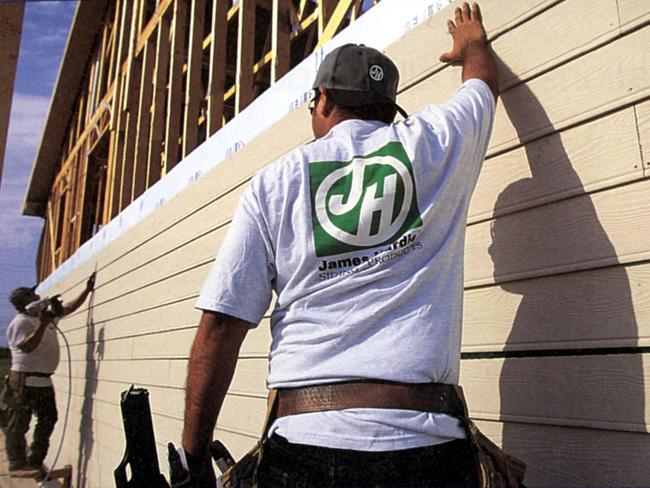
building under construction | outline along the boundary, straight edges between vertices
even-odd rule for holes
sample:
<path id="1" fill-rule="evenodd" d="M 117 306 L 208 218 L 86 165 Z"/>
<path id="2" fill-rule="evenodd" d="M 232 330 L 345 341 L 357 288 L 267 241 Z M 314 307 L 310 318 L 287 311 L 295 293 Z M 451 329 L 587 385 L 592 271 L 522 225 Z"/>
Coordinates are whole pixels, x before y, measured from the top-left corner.
<path id="1" fill-rule="evenodd" d="M 149 388 L 161 465 L 167 441 L 180 442 L 186 363 L 200 313 L 192 307 L 244 189 L 257 170 L 312 138 L 307 102 L 315 69 L 325 53 L 344 42 L 361 42 L 384 50 L 400 67 L 399 103 L 410 113 L 450 98 L 460 85 L 460 68 L 441 64 L 437 57 L 451 46 L 446 24 L 456 6 L 445 0 L 317 0 L 97 0 L 78 4 L 25 202 L 24 214 L 42 217 L 46 223 L 37 263 L 42 294 L 77 293 L 90 273 L 97 270 L 97 288 L 87 306 L 59 324 L 70 342 L 71 360 L 62 361 L 55 380 L 60 412 L 71 411 L 60 464 L 72 464 L 75 486 L 110 486 L 125 446 L 119 407 L 120 392 L 133 384 Z M 486 434 L 528 464 L 527 486 L 650 486 L 650 381 L 644 374 L 650 363 L 650 55 L 650 5 L 644 0 L 482 0 L 481 5 L 488 36 L 499 62 L 502 92 L 488 154 L 472 200 L 466 234 L 465 293 L 461 377 L 472 416 Z M 265 381 L 270 333 L 267 319 L 247 336 L 215 435 L 240 457 L 258 438 L 266 405 Z M 54 447 L 64 433 L 60 423 L 51 440 Z"/>

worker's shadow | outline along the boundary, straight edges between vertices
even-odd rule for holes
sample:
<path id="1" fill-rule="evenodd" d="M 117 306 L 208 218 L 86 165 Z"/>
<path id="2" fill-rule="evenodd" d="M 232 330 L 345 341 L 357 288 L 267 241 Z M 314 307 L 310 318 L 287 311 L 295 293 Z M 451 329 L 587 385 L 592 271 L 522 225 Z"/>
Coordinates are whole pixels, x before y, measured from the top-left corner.
<path id="1" fill-rule="evenodd" d="M 94 424 L 96 420 L 95 407 L 95 396 L 97 391 L 99 368 L 104 355 L 104 326 L 100 327 L 98 332 L 92 316 L 95 292 L 89 297 L 86 330 L 86 341 L 85 370 L 83 400 L 81 411 L 81 421 L 79 427 L 79 452 L 76 471 L 77 479 L 75 486 L 80 487 L 87 486 L 89 463 L 93 456 L 95 441 L 95 428 Z"/>
<path id="2" fill-rule="evenodd" d="M 645 430 L 643 365 L 641 356 L 628 349 L 637 345 L 638 331 L 626 269 L 614 263 L 599 269 L 564 273 L 570 266 L 590 268 L 584 261 L 595 257 L 616 256 L 616 251 L 600 221 L 595 208 L 570 160 L 559 134 L 554 134 L 526 145 L 524 153 L 532 176 L 510 183 L 498 197 L 494 209 L 499 217 L 493 223 L 490 254 L 493 261 L 495 281 L 507 292 L 522 295 L 505 348 L 516 355 L 506 355 L 500 377 L 501 418 L 504 422 L 502 442 L 504 449 L 530 463 L 525 480 L 528 486 L 605 485 L 625 485 L 620 470 L 611 467 L 629 465 L 630 455 L 638 462 L 644 456 L 649 459 L 648 443 L 630 442 L 634 434 L 625 435 L 612 431 L 639 432 Z M 529 140 L 531 130 L 542 127 L 551 128 L 551 123 L 540 102 L 525 84 L 503 93 L 501 101 L 521 141 Z M 516 205 L 542 192 L 547 194 L 571 188 L 573 195 L 564 194 L 557 202 L 544 204 L 536 209 L 513 212 Z M 536 270 L 543 276 L 523 280 L 517 273 Z M 515 76 L 503 64 L 500 68 L 502 78 L 507 79 Z M 645 445 L 645 453 L 630 453 L 630 449 Z M 610 348 L 607 356 L 597 348 Z"/>

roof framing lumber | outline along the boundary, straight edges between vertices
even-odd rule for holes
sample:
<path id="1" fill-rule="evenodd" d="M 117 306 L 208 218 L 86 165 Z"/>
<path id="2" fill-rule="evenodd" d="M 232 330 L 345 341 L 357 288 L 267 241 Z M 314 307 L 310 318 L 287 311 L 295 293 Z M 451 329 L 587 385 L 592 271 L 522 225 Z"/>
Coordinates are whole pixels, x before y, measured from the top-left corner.
<path id="1" fill-rule="evenodd" d="M 171 36 L 172 40 L 169 76 L 169 91 L 167 99 L 167 116 L 166 120 L 163 174 L 165 174 L 175 166 L 179 159 L 179 141 L 181 134 L 181 123 L 183 92 L 183 71 L 185 52 L 185 42 L 187 7 L 187 1 L 175 1 L 174 6 L 174 15 Z"/>
<path id="2" fill-rule="evenodd" d="M 184 111 L 183 143 L 182 152 L 183 157 L 190 153 L 198 144 L 198 134 L 197 127 L 201 104 L 204 96 L 201 84 L 203 49 L 203 34 L 206 4 L 205 0 L 194 0 L 191 5 L 189 45 L 188 50 L 188 59 L 187 78 L 185 94 Z"/>
<path id="3" fill-rule="evenodd" d="M 47 231 L 43 238 L 40 254 L 39 276 L 44 277 L 71 255 L 86 239 L 116 216 L 207 138 L 211 136 L 312 51 L 320 38 L 335 33 L 363 10 L 364 0 L 240 0 L 235 4 L 230 0 L 95 0 L 91 2 L 79 2 L 48 119 L 25 201 L 24 214 L 44 216 Z M 62 192 L 69 192 L 67 207 L 63 207 Z"/>

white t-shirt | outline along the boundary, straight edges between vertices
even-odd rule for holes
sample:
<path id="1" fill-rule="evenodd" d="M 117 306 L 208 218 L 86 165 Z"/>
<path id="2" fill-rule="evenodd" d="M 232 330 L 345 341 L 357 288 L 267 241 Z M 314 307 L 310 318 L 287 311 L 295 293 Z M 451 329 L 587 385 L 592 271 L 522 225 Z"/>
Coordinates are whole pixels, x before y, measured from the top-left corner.
<path id="1" fill-rule="evenodd" d="M 60 357 L 60 349 L 57 334 L 54 323 L 48 324 L 41 341 L 35 349 L 29 353 L 21 351 L 17 346 L 30 335 L 39 325 L 39 318 L 22 313 L 18 313 L 12 320 L 7 329 L 7 338 L 12 358 L 12 371 L 52 374 L 58 366 Z M 44 387 L 52 385 L 51 379 L 47 377 L 27 377 L 25 381 L 26 386 Z"/>
<path id="2" fill-rule="evenodd" d="M 269 388 L 292 387 L 366 378 L 418 383 L 430 382 L 457 383 L 459 375 L 463 285 L 463 254 L 467 209 L 488 144 L 495 110 L 494 97 L 485 83 L 477 79 L 466 81 L 451 101 L 439 107 L 431 106 L 403 121 L 388 125 L 375 121 L 347 120 L 335 126 L 326 136 L 293 151 L 261 170 L 243 195 L 230 228 L 196 304 L 197 308 L 221 312 L 257 324 L 268 308 L 274 290 L 278 298 L 271 315 L 272 338 L 268 380 Z M 457 420 L 445 415 L 408 411 L 376 409 L 354 409 L 291 416 L 278 419 L 272 429 L 292 442 L 338 448 L 383 451 L 432 445 L 465 436 Z"/>

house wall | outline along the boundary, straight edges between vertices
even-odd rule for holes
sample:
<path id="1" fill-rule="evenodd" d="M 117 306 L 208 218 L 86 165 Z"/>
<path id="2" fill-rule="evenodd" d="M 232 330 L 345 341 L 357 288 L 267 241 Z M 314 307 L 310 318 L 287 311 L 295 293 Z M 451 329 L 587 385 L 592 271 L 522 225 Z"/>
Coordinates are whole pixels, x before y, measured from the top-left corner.
<path id="1" fill-rule="evenodd" d="M 502 92 L 488 155 L 471 203 L 466 242 L 464 324 L 461 375 L 471 413 L 485 433 L 528 464 L 527 486 L 648 486 L 650 480 L 649 394 L 646 371 L 650 370 L 650 62 L 650 5 L 643 0 L 519 0 L 482 0 L 484 19 L 501 70 Z M 63 360 L 55 379 L 61 419 L 71 391 L 70 417 L 60 464 L 72 464 L 76 486 L 108 487 L 125 448 L 118 396 L 132 384 L 149 388 L 161 467 L 166 474 L 165 444 L 180 441 L 187 358 L 200 314 L 192 306 L 229 224 L 239 197 L 256 170 L 311 138 L 308 111 L 302 106 L 145 219 L 49 291 L 71 296 L 80 291 L 88 274 L 97 269 L 97 288 L 88 305 L 60 323 L 70 344 L 71 361 Z M 399 102 L 409 113 L 449 98 L 459 86 L 460 68 L 440 65 L 436 58 L 451 44 L 445 26 L 453 7 L 443 10 L 386 50 L 403 72 Z M 267 357 L 270 334 L 267 319 L 247 337 L 215 434 L 239 457 L 248 450 L 258 437 L 265 408 Z M 61 420 L 51 442 L 56 447 L 63 432 Z M 70 365 L 72 379 L 70 390 L 66 372 Z"/>

